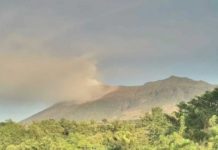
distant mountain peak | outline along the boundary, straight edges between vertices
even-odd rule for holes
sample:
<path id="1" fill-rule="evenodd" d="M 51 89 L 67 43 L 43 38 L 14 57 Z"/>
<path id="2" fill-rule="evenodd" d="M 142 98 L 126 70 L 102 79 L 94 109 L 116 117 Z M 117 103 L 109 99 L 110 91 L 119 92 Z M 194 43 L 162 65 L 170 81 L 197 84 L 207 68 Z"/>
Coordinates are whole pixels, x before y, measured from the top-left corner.
<path id="1" fill-rule="evenodd" d="M 145 85 L 158 84 L 171 84 L 176 83 L 174 84 L 183 83 L 191 83 L 195 82 L 195 83 L 199 82 L 186 77 L 183 77 L 172 75 L 170 77 L 160 80 L 156 81 L 148 82 L 143 85 L 147 86 Z"/>
<path id="2" fill-rule="evenodd" d="M 23 121 L 26 122 L 47 119 L 59 119 L 63 118 L 75 120 L 100 120 L 104 118 L 111 119 L 137 119 L 141 115 L 146 112 L 150 111 L 154 107 L 161 107 L 168 112 L 172 112 L 178 103 L 182 101 L 186 101 L 190 100 L 194 97 L 202 94 L 206 91 L 214 90 L 215 86 L 210 84 L 203 81 L 198 81 L 194 80 L 184 77 L 179 77 L 174 75 L 165 79 L 146 83 L 145 85 L 141 86 L 121 86 L 100 98 L 89 102 L 80 104 L 76 104 L 72 102 L 63 102 L 52 106 Z"/>
<path id="3" fill-rule="evenodd" d="M 173 75 L 172 75 L 167 79 L 183 79 L 184 77 L 177 76 Z"/>
<path id="4" fill-rule="evenodd" d="M 191 83 L 189 84 L 193 83 L 203 84 L 207 85 L 205 84 L 209 85 L 209 83 L 201 80 L 195 80 L 185 77 L 181 77 L 173 75 L 168 78 L 161 81 L 177 82 L 178 84 L 178 82 L 185 83 Z"/>
<path id="5" fill-rule="evenodd" d="M 171 80 L 185 80 L 183 79 L 187 80 L 191 80 L 194 81 L 192 79 L 185 77 L 183 77 L 172 75 L 166 79 Z"/>

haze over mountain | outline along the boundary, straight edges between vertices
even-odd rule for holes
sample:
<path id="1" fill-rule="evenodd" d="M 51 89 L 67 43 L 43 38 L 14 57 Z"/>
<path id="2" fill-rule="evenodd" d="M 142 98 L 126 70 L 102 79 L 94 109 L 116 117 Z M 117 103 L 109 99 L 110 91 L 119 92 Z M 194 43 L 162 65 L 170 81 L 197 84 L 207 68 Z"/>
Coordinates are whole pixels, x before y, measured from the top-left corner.
<path id="1" fill-rule="evenodd" d="M 75 103 L 75 101 L 60 102 L 34 115 L 23 121 L 24 122 L 37 121 L 45 119 L 59 119 L 63 118 L 75 120 L 91 120 L 89 119 L 100 120 L 105 118 L 108 119 L 135 119 L 140 117 L 144 113 L 150 111 L 154 107 L 162 107 L 165 112 L 171 112 L 176 110 L 176 104 L 182 101 L 186 101 L 190 100 L 196 96 L 203 94 L 205 91 L 209 91 L 215 88 L 216 86 L 203 81 L 197 81 L 187 78 L 172 76 L 166 79 L 147 83 L 143 85 L 137 86 L 121 86 L 114 88 L 114 90 L 99 98 L 91 101 L 80 104 Z"/>

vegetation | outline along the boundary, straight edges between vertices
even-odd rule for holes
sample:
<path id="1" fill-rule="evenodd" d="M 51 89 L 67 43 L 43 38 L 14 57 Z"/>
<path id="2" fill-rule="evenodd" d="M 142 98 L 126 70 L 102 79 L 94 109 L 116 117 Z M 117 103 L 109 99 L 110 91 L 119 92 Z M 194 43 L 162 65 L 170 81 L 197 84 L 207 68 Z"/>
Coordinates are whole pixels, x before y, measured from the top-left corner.
<path id="1" fill-rule="evenodd" d="M 151 113 L 146 113 L 141 119 L 132 121 L 114 121 L 110 122 L 105 119 L 100 122 L 93 121 L 79 122 L 71 121 L 63 119 L 58 121 L 54 120 L 46 120 L 39 122 L 34 122 L 29 125 L 21 125 L 10 120 L 0 123 L 0 149 L 5 150 L 81 150 L 158 150 L 218 150 L 218 88 L 211 92 L 206 92 L 203 96 L 195 98 L 189 102 L 185 103 L 181 103 L 178 105 L 179 111 L 171 116 L 164 114 L 160 108 L 153 108 Z"/>

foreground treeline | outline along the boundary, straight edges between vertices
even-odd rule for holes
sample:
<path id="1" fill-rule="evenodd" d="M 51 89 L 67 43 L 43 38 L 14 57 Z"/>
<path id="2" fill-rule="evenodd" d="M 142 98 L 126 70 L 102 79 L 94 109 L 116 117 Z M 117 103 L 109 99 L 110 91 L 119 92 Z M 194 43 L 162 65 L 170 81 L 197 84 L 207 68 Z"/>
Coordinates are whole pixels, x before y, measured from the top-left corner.
<path id="1" fill-rule="evenodd" d="M 76 122 L 63 119 L 59 121 L 51 120 L 47 120 L 33 123 L 29 125 L 23 125 L 9 121 L 0 123 L 0 149 L 7 150 L 75 150 L 79 149 L 86 150 L 156 150 L 176 150 L 180 149 L 185 150 L 218 150 L 218 89 L 216 89 L 211 92 L 206 92 L 203 96 L 198 97 L 187 103 L 181 103 L 178 105 L 179 111 L 171 116 L 164 114 L 160 108 L 154 108 L 151 113 L 146 113 L 141 119 L 133 121 L 116 121 L 110 122 L 105 119 L 100 122 L 91 121 L 83 122 Z"/>

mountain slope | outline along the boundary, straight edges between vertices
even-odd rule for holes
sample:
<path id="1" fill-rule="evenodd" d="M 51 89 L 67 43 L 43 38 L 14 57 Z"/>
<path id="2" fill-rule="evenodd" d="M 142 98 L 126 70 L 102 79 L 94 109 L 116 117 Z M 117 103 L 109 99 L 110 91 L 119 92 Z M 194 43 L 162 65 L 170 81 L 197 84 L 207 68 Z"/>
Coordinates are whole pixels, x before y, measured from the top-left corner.
<path id="1" fill-rule="evenodd" d="M 166 112 L 171 112 L 176 109 L 175 105 L 182 101 L 186 101 L 191 99 L 196 96 L 202 94 L 206 91 L 209 91 L 215 88 L 215 86 L 202 81 L 196 81 L 186 78 L 172 76 L 164 80 L 161 80 L 153 82 L 150 82 L 140 86 L 120 86 L 115 90 L 94 101 L 89 102 L 81 104 L 76 104 L 73 102 L 64 102 L 56 104 L 43 111 L 36 114 L 23 121 L 25 122 L 34 121 L 46 119 L 59 119 L 63 118 L 77 120 L 89 120 L 91 119 L 100 120 L 104 118 L 111 119 L 135 119 L 141 116 L 145 112 L 150 111 L 152 107 L 163 107 Z"/>

